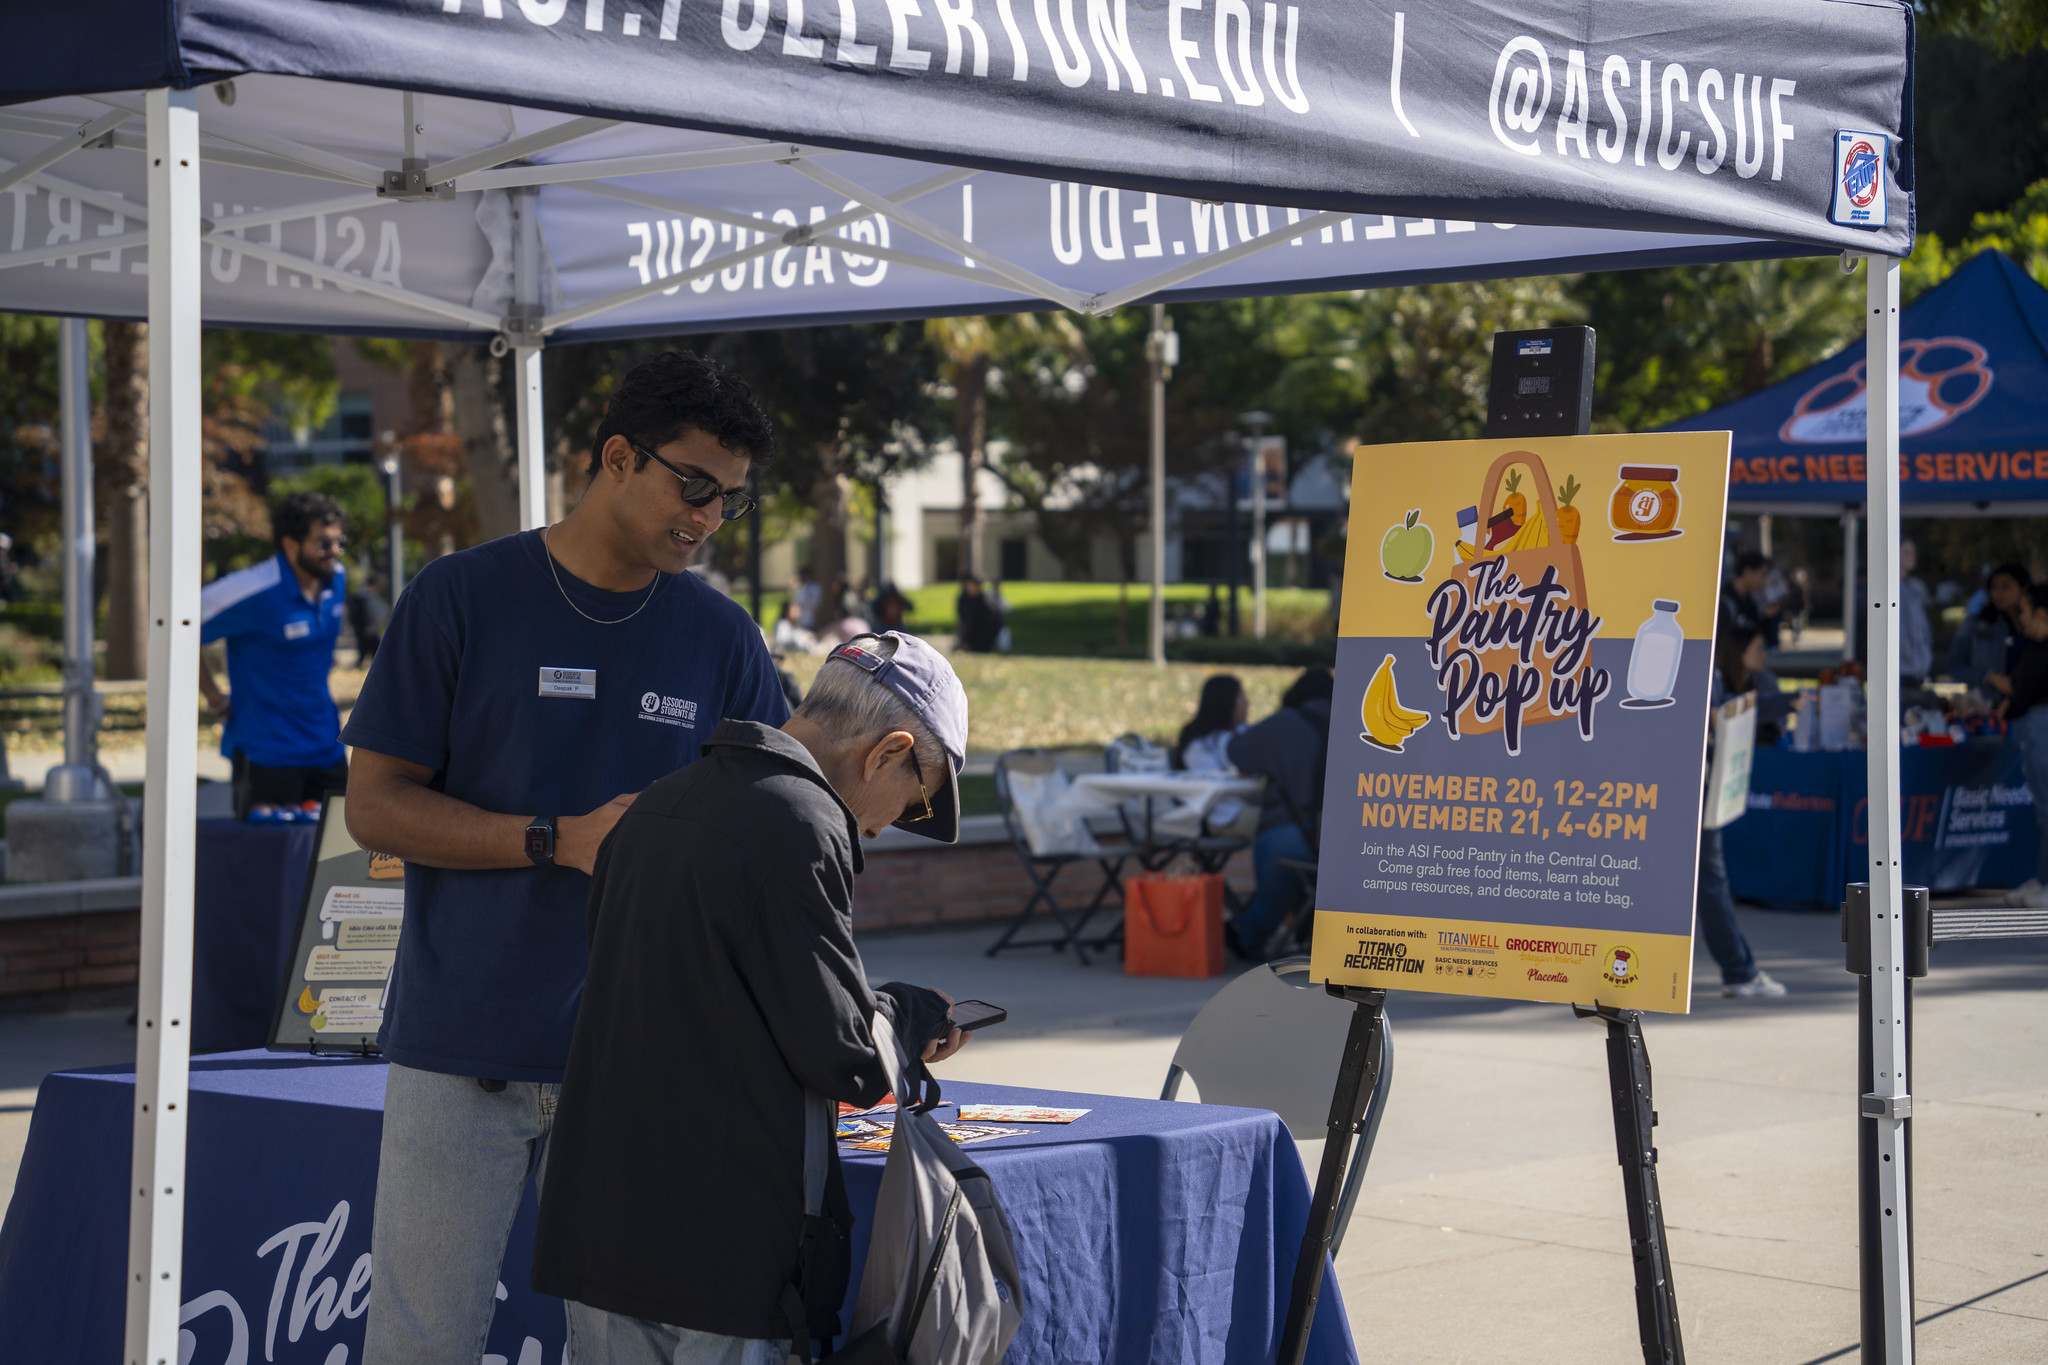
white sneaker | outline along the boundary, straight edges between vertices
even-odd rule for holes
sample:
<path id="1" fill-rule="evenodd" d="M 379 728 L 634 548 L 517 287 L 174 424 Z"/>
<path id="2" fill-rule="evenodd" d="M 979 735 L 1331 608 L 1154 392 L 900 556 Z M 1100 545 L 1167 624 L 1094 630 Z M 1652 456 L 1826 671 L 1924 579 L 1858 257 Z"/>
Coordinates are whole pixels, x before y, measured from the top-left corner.
<path id="1" fill-rule="evenodd" d="M 2034 906 L 2036 898 L 2044 894 L 2048 889 L 2039 878 L 2031 878 L 2023 884 L 2004 893 L 2003 900 L 2006 905 L 2014 907 Z"/>
<path id="2" fill-rule="evenodd" d="M 2048 908 L 2048 885 L 2040 885 L 2034 890 L 2026 893 L 2023 899 L 2016 904 L 2025 908 L 2041 909 Z"/>
<path id="3" fill-rule="evenodd" d="M 1724 997 L 1742 998 L 1781 997 L 1787 995 L 1787 988 L 1760 968 L 1755 976 L 1746 982 L 1724 985 L 1722 993 Z"/>

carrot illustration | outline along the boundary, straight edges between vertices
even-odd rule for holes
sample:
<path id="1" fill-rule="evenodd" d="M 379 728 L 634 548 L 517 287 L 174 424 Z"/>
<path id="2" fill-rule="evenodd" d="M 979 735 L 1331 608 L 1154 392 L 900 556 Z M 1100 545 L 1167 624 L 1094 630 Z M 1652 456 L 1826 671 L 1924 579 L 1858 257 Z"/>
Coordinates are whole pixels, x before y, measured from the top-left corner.
<path id="1" fill-rule="evenodd" d="M 1504 500 L 1505 505 L 1512 514 L 1515 525 L 1519 527 L 1527 521 L 1527 497 L 1518 490 L 1521 479 L 1521 471 L 1517 469 L 1509 472 L 1505 481 L 1506 496 Z"/>
<path id="2" fill-rule="evenodd" d="M 1566 482 L 1558 489 L 1559 501 L 1558 520 L 1565 545 L 1576 544 L 1581 527 L 1581 513 L 1573 504 L 1573 500 L 1581 488 L 1574 476 L 1568 475 Z"/>

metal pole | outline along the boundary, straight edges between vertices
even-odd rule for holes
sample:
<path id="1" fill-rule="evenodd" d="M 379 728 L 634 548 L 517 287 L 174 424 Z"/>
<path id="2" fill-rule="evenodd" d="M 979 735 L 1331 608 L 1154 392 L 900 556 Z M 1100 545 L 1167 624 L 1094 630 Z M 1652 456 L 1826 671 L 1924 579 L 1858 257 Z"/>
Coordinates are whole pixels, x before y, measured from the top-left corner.
<path id="1" fill-rule="evenodd" d="M 1910 1113 L 1905 1011 L 1907 962 L 1902 905 L 1898 672 L 1899 414 L 1898 377 L 1900 284 L 1897 258 L 1866 256 L 1866 296 L 1868 409 L 1866 479 L 1868 593 L 1856 605 L 1868 603 L 1867 768 L 1873 1022 L 1869 1036 L 1876 1077 L 1865 1107 L 1877 1102 L 1878 1190 L 1882 1209 L 1883 1347 L 1885 1365 L 1912 1365 L 1913 1311 L 1906 1180 L 1905 1116 Z"/>
<path id="2" fill-rule="evenodd" d="M 88 325 L 83 318 L 63 318 L 60 323 L 60 375 L 62 438 L 62 501 L 64 648 L 64 764 L 47 775 L 43 799 L 62 803 L 99 798 L 94 684 L 94 582 L 95 546 Z"/>
<path id="3" fill-rule="evenodd" d="M 1267 585 L 1266 506 L 1266 483 L 1263 466 L 1263 441 L 1255 434 L 1252 457 L 1252 495 L 1253 529 L 1251 552 L 1253 580 L 1253 631 L 1255 638 L 1265 639 L 1267 627 L 1266 593 Z"/>
<path id="4" fill-rule="evenodd" d="M 1843 572 L 1843 657 L 1844 662 L 1854 660 L 1858 633 L 1857 622 L 1860 611 L 1858 603 L 1858 544 L 1859 514 L 1855 508 L 1845 509 L 1842 518 L 1844 545 Z"/>
<path id="5" fill-rule="evenodd" d="M 545 441 L 541 348 L 534 344 L 513 347 L 518 461 L 519 503 L 522 529 L 535 529 L 547 525 Z M 540 300 L 540 244 L 536 190 L 530 186 L 513 192 L 516 221 L 514 260 L 514 291 L 519 313 L 526 318 L 538 315 Z"/>
<path id="6" fill-rule="evenodd" d="M 763 586 L 761 581 L 762 565 L 761 526 L 763 513 L 758 507 L 747 519 L 750 613 L 757 624 L 764 624 L 762 617 Z M 758 503 L 759 495 L 758 471 L 750 465 L 748 476 L 748 490 Z"/>
<path id="7" fill-rule="evenodd" d="M 1165 609 L 1164 598 L 1166 515 L 1165 478 L 1165 388 L 1169 359 L 1169 322 L 1162 304 L 1152 306 L 1152 329 L 1147 352 L 1151 365 L 1150 498 L 1150 657 L 1154 666 L 1165 666 Z"/>
<path id="8" fill-rule="evenodd" d="M 157 1365 L 179 1359 L 193 923 L 201 534 L 200 311 L 201 251 L 200 150 L 196 92 L 159 89 L 146 93 L 148 247 L 150 551 L 146 810 L 133 1129 L 125 1353 L 128 1365 Z"/>
<path id="9" fill-rule="evenodd" d="M 395 447 L 385 457 L 381 466 L 388 479 L 388 506 L 387 529 L 389 560 L 389 598 L 394 605 L 404 586 L 404 538 L 400 519 L 402 514 L 401 459 Z"/>

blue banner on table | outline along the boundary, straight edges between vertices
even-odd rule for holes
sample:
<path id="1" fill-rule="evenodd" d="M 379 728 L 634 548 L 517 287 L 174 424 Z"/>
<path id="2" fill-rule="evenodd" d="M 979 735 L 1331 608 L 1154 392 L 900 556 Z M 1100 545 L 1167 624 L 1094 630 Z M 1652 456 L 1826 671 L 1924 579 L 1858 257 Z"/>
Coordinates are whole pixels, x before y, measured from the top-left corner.
<path id="1" fill-rule="evenodd" d="M 1272 1359 L 1311 1198 L 1295 1145 L 1273 1112 L 949 1083 L 948 1100 L 1088 1109 L 1078 1121 L 974 1146 L 975 1158 L 997 1184 L 1016 1240 L 1030 1314 L 1006 1356 L 1006 1365 L 1107 1362 L 1123 1365 L 1226 1365 Z M 359 1361 L 373 1265 L 370 1249 L 385 1072 L 382 1062 L 253 1053 L 194 1063 L 181 1311 L 190 1342 L 178 1365 L 343 1365 Z M 0 1243 L 0 1358 L 57 1365 L 117 1365 L 121 1358 L 133 1074 L 114 1069 L 55 1075 L 44 1082 Z M 484 1347 L 486 1365 L 555 1365 L 564 1358 L 561 1301 L 532 1293 L 528 1280 L 536 1204 L 530 1187 L 508 1238 L 500 1301 Z M 1335 1271 L 1328 1270 L 1307 1358 L 1319 1365 L 1357 1365 Z M 845 1152 L 848 1199 L 856 1216 L 854 1283 L 864 1260 L 883 1157 Z"/>
<path id="2" fill-rule="evenodd" d="M 1757 751 L 1747 814 L 1723 830 L 1732 891 L 1738 898 L 1783 906 L 1832 910 L 1840 903 L 1847 880 L 1860 880 L 1867 860 L 1867 759 L 1863 751 L 1815 752 L 1764 749 Z M 1901 752 L 1902 870 L 1904 881 L 1940 892 L 2015 886 L 2036 874 L 2039 841 L 2032 796 L 2025 783 L 2016 744 L 1980 738 L 1963 745 L 1906 748 Z"/>

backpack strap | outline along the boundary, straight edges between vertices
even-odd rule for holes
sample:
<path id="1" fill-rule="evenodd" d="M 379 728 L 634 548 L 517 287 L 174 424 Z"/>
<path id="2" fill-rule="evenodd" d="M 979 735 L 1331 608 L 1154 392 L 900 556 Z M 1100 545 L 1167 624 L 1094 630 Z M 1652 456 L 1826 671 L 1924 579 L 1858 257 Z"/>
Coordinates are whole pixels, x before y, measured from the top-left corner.
<path id="1" fill-rule="evenodd" d="M 799 1280 L 821 1268 L 810 1263 L 827 1231 L 826 1201 L 835 1151 L 833 1136 L 837 1106 L 830 1098 L 806 1090 L 804 1097 L 805 1148 L 804 1153 L 804 1214 L 799 1246 Z M 814 1321 L 804 1290 L 810 1286 L 793 1281 L 784 1285 L 779 1302 L 790 1328 L 792 1353 L 806 1365 L 813 1365 Z"/>

